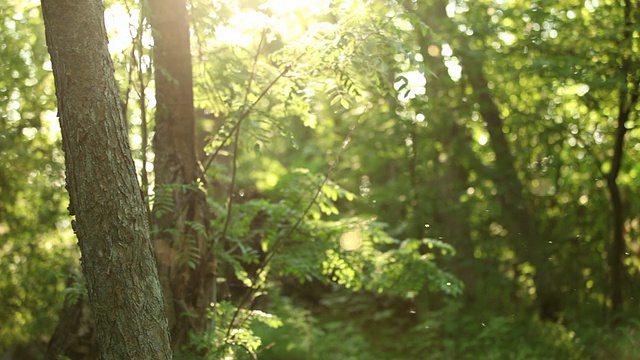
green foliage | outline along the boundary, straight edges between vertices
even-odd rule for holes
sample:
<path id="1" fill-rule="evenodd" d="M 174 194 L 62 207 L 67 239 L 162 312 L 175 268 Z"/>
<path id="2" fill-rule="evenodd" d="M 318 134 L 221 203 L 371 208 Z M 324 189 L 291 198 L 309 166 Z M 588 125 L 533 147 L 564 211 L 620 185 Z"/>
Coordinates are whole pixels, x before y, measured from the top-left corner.
<path id="1" fill-rule="evenodd" d="M 284 323 L 278 317 L 258 310 L 246 310 L 240 309 L 228 302 L 219 302 L 210 316 L 212 325 L 210 330 L 197 334 L 192 334 L 191 341 L 199 355 L 191 355 L 178 352 L 173 358 L 178 359 L 189 359 L 193 358 L 204 359 L 221 359 L 230 357 L 240 359 L 254 359 L 262 342 L 261 338 L 255 335 L 251 328 L 253 324 L 258 323 L 271 329 L 278 329 Z M 234 320 L 240 320 L 240 323 L 233 323 Z"/>
<path id="2" fill-rule="evenodd" d="M 219 212 L 206 228 L 199 224 L 185 224 L 212 241 L 220 268 L 231 267 L 233 273 L 226 273 L 221 281 L 228 284 L 236 277 L 245 287 L 250 299 L 259 294 L 266 295 L 280 279 L 292 278 L 299 283 L 320 283 L 354 292 L 363 291 L 382 292 L 401 298 L 411 298 L 424 289 L 458 295 L 461 291 L 461 284 L 451 275 L 438 268 L 435 263 L 436 254 L 454 254 L 454 248 L 440 241 L 425 239 L 399 241 L 386 234 L 384 224 L 371 221 L 345 217 L 338 221 L 322 219 L 339 215 L 337 201 L 354 200 L 355 196 L 332 182 L 323 180 L 323 175 L 313 174 L 307 169 L 295 169 L 281 177 L 276 185 L 262 197 L 235 203 L 231 213 L 225 212 L 229 209 L 210 197 L 211 211 Z M 247 310 L 242 303 L 234 305 L 221 301 L 214 308 L 211 330 L 201 334 L 193 334 L 192 345 L 206 352 L 210 358 L 220 358 L 243 352 L 252 357 L 263 342 L 251 332 L 252 322 L 259 321 L 271 327 L 278 327 L 281 321 L 257 310 Z M 169 186 L 157 190 L 155 198 L 159 212 L 175 207 L 170 193 L 187 190 L 184 186 Z M 343 327 L 337 323 L 318 325 L 327 328 L 322 331 L 335 336 L 334 326 Z M 179 253 L 178 260 L 190 258 L 188 253 Z M 228 216 L 232 217 L 233 226 L 226 229 Z"/>
<path id="3" fill-rule="evenodd" d="M 64 192 L 63 156 L 59 148 L 59 134 L 57 134 L 52 79 L 45 67 L 47 56 L 40 12 L 36 2 L 7 1 L 0 6 L 0 75 L 0 134 L 0 224 L 0 306 L 3 310 L 0 315 L 0 354 L 16 343 L 32 342 L 52 332 L 63 298 L 64 280 L 78 253 L 72 249 L 69 221 L 66 215 L 67 198 Z"/>
<path id="4" fill-rule="evenodd" d="M 581 342 L 585 349 L 584 353 L 586 357 L 596 359 L 609 359 L 613 358 L 617 359 L 628 360 L 634 359 L 637 355 L 637 350 L 640 343 L 640 337 L 637 332 L 638 326 L 638 321 L 634 319 L 612 330 L 592 326 L 579 329 L 579 333 L 581 333 Z"/>
<path id="5" fill-rule="evenodd" d="M 69 304 L 75 304 L 79 299 L 88 295 L 87 292 L 85 282 L 83 276 L 79 272 L 72 270 L 67 283 L 67 287 L 63 292 L 65 299 L 69 299 Z"/>
<path id="6" fill-rule="evenodd" d="M 552 358 L 575 359 L 581 358 L 581 347 L 575 339 L 575 333 L 559 325 L 553 324 L 538 324 L 525 321 L 518 321 L 512 318 L 497 317 L 491 319 L 487 324 L 483 324 L 483 329 L 474 340 L 464 346 L 469 353 L 476 354 L 483 354 L 483 359 L 537 359 Z"/>
<path id="7" fill-rule="evenodd" d="M 191 338 L 198 354 L 176 354 L 176 358 L 353 359 L 583 359 L 633 359 L 638 346 L 637 317 L 632 301 L 640 295 L 638 163 L 638 63 L 637 8 L 625 9 L 625 3 L 533 0 L 507 3 L 484 0 L 473 3 L 425 1 L 333 1 L 310 8 L 296 5 L 279 12 L 274 1 L 189 1 L 199 142 L 205 173 L 200 184 L 157 186 L 150 198 L 156 218 L 171 217 L 185 205 L 174 202 L 176 193 L 206 194 L 209 219 L 174 224 L 178 263 L 195 269 L 203 257 L 193 234 L 205 240 L 216 255 L 218 301 L 212 309 L 210 329 Z M 11 0 L 1 6 L 0 61 L 0 131 L 0 295 L 0 344 L 0 353 L 17 342 L 28 342 L 51 333 L 63 295 L 65 272 L 73 263 L 63 184 L 63 159 L 55 126 L 54 95 L 37 3 Z M 154 112 L 138 102 L 142 92 L 153 94 L 148 28 L 130 30 L 138 43 L 114 55 L 117 73 L 128 101 L 129 128 L 138 168 L 146 170 L 153 151 L 143 148 L 142 115 Z M 614 314 L 609 313 L 611 210 L 607 186 L 620 111 L 630 112 L 618 178 L 623 202 L 626 243 L 624 265 L 625 322 L 610 327 Z M 522 208 L 529 209 L 537 238 L 524 240 L 507 219 Z M 555 298 L 557 320 L 547 321 L 537 316 L 541 286 L 549 286 Z M 512 188 L 522 193 L 522 203 L 510 209 L 499 185 L 514 172 Z M 513 170 L 497 165 L 499 133 L 513 157 Z M 497 132 L 483 115 L 487 102 L 496 104 L 500 126 Z M 128 3 L 134 26 L 140 3 Z M 145 85 L 130 81 L 133 69 L 138 69 Z M 81 295 L 82 288 L 66 289 L 67 296 Z M 538 278 L 544 269 L 550 281 L 541 285 Z M 486 88 L 477 88 L 478 74 L 486 79 Z"/>
<path id="8" fill-rule="evenodd" d="M 264 342 L 270 345 L 261 352 L 260 359 L 297 359 L 301 358 L 318 359 L 322 358 L 349 359 L 376 359 L 381 357 L 375 355 L 370 342 L 365 333 L 358 323 L 351 318 L 350 320 L 325 318 L 321 320 L 309 311 L 294 304 L 290 298 L 281 296 L 276 288 L 271 294 L 274 310 L 284 321 L 283 326 L 276 329 L 270 329 L 263 326 L 255 326 L 255 333 L 260 335 Z M 337 303 L 326 305 L 335 305 L 345 306 L 349 304 Z M 348 297 L 342 296 L 343 301 Z"/>

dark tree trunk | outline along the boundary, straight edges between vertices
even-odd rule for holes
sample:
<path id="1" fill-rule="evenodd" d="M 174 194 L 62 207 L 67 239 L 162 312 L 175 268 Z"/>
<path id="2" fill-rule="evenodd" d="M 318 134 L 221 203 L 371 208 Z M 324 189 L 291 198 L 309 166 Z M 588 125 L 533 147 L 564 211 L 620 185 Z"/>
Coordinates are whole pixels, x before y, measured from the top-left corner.
<path id="1" fill-rule="evenodd" d="M 164 191 L 172 200 L 172 210 L 154 218 L 154 244 L 159 262 L 159 269 L 171 332 L 172 346 L 177 349 L 188 343 L 189 332 L 205 330 L 206 324 L 206 311 L 212 300 L 215 265 L 207 242 L 188 225 L 195 222 L 202 223 L 206 212 L 206 200 L 203 193 L 194 190 L 169 192 L 167 185 L 194 185 L 202 175 L 196 153 L 195 123 L 189 29 L 185 0 L 153 0 L 149 2 L 150 19 L 154 40 L 153 56 L 155 69 L 156 95 L 156 123 L 153 143 L 155 154 L 154 166 L 157 194 Z M 193 261 L 193 268 L 187 265 L 186 260 Z"/>
<path id="2" fill-rule="evenodd" d="M 623 274 L 624 270 L 623 259 L 625 250 L 624 227 L 624 220 L 623 207 L 619 187 L 617 183 L 617 177 L 610 173 L 607 179 L 607 185 L 610 196 L 610 200 L 613 212 L 612 214 L 613 220 L 613 239 L 608 251 L 607 257 L 610 274 L 610 294 L 611 306 L 614 314 L 618 315 L 623 308 Z M 623 155 L 616 152 L 613 157 L 620 157 Z"/>
<path id="3" fill-rule="evenodd" d="M 501 206 L 502 212 L 501 216 L 508 231 L 515 251 L 522 261 L 527 261 L 535 268 L 534 281 L 536 288 L 536 301 L 539 315 L 542 319 L 555 321 L 561 309 L 560 301 L 554 287 L 551 272 L 551 265 L 547 260 L 549 256 L 548 250 L 544 247 L 536 226 L 535 215 L 532 203 L 526 199 L 523 185 L 518 177 L 515 157 L 512 154 L 506 136 L 503 131 L 504 123 L 497 104 L 492 96 L 486 79 L 483 73 L 483 63 L 478 54 L 472 52 L 463 40 L 460 48 L 461 64 L 473 89 L 476 100 L 479 105 L 479 111 L 486 123 L 486 129 L 490 137 L 490 144 L 495 154 L 495 175 L 493 179 L 497 190 L 497 196 Z"/>
<path id="4" fill-rule="evenodd" d="M 531 202 L 526 201 L 523 184 L 518 177 L 515 157 L 513 156 L 507 139 L 502 129 L 504 124 L 497 104 L 493 98 L 483 71 L 483 62 L 481 54 L 470 49 L 464 37 L 448 41 L 453 46 L 457 42 L 459 47 L 456 55 L 461 59 L 461 64 L 469 84 L 472 88 L 475 101 L 479 106 L 479 111 L 485 122 L 487 131 L 490 137 L 490 144 L 495 154 L 495 169 L 493 178 L 497 191 L 497 195 L 502 211 L 501 218 L 509 232 L 510 240 L 515 251 L 522 261 L 529 261 L 536 269 L 534 280 L 536 285 L 538 308 L 540 317 L 553 320 L 559 310 L 559 303 L 553 290 L 549 266 L 547 262 L 547 250 L 541 246 Z M 455 24 L 442 24 L 440 19 L 448 19 L 445 8 L 447 1 L 436 0 L 430 5 L 417 10 L 420 17 L 433 29 L 439 29 L 442 34 L 459 33 L 455 28 Z M 413 6 L 408 4 L 408 9 Z"/>
<path id="5" fill-rule="evenodd" d="M 42 6 L 47 40 L 53 68 L 65 159 L 67 184 L 70 197 L 70 214 L 76 216 L 73 226 L 82 254 L 82 265 L 101 359 L 170 359 L 169 334 L 155 262 L 149 239 L 149 228 L 146 212 L 129 147 L 125 123 L 119 103 L 113 67 L 107 47 L 107 38 L 103 16 L 104 9 L 101 0 L 42 0 Z"/>
<path id="6" fill-rule="evenodd" d="M 469 300 L 476 299 L 477 267 L 476 260 L 474 256 L 474 245 L 471 234 L 469 209 L 463 204 L 459 204 L 459 198 L 468 191 L 469 171 L 463 164 L 467 146 L 468 135 L 462 127 L 452 118 L 451 114 L 457 114 L 458 109 L 452 109 L 447 118 L 437 116 L 438 112 L 433 110 L 441 106 L 448 107 L 452 106 L 448 93 L 460 87 L 448 77 L 448 70 L 439 57 L 431 56 L 428 52 L 431 39 L 420 31 L 416 31 L 424 61 L 427 66 L 435 75 L 433 79 L 429 79 L 431 85 L 426 87 L 426 94 L 429 99 L 428 106 L 429 117 L 435 128 L 431 130 L 438 135 L 443 145 L 444 152 L 440 152 L 436 156 L 447 155 L 448 160 L 442 166 L 440 178 L 437 184 L 435 204 L 449 204 L 445 206 L 437 206 L 434 210 L 437 222 L 443 225 L 441 230 L 445 240 L 455 248 L 457 255 L 445 264 L 451 267 L 451 272 L 464 283 L 464 296 Z M 423 20 L 436 33 L 441 31 L 438 21 L 446 17 L 445 7 L 439 7 L 422 14 Z"/>
<path id="7" fill-rule="evenodd" d="M 624 213 L 620 190 L 617 181 L 623 161 L 625 136 L 628 131 L 625 125 L 630 118 L 631 111 L 635 108 L 640 96 L 640 81 L 634 76 L 635 70 L 628 54 L 623 58 L 621 68 L 622 80 L 620 88 L 618 114 L 613 153 L 611 161 L 611 169 L 606 177 L 612 211 L 613 238 L 607 254 L 610 276 L 610 296 L 612 311 L 618 316 L 623 309 L 623 283 L 625 243 L 624 232 Z M 634 26 L 632 19 L 633 6 L 629 0 L 624 1 L 624 25 L 621 47 L 632 47 L 632 32 Z"/>
<path id="8" fill-rule="evenodd" d="M 67 357 L 73 360 L 91 360 L 97 358 L 97 345 L 95 337 L 95 327 L 88 302 L 86 296 L 78 294 L 78 297 L 67 296 L 59 315 L 59 320 L 54 332 L 49 342 L 45 358 L 47 360 L 56 360 L 63 356 Z M 80 275 L 76 276 L 72 273 L 69 277 L 66 286 L 70 288 L 80 285 Z"/>
<path id="9" fill-rule="evenodd" d="M 620 102 L 615 139 L 611 170 L 606 177 L 612 211 L 613 238 L 607 256 L 610 274 L 610 297 L 612 309 L 615 315 L 619 315 L 623 307 L 623 289 L 624 255 L 626 246 L 624 236 L 624 213 L 620 190 L 617 181 L 618 176 L 622 163 L 624 152 L 623 148 L 625 136 L 628 130 L 625 125 L 629 118 L 630 108 L 627 104 L 630 102 L 635 105 L 638 99 L 637 90 L 629 102 L 626 91 L 622 91 L 620 98 Z"/>
<path id="10" fill-rule="evenodd" d="M 612 164 L 610 172 L 606 174 L 607 186 L 609 194 L 612 212 L 613 238 L 608 250 L 607 259 L 609 268 L 610 284 L 610 293 L 611 307 L 615 315 L 619 315 L 623 307 L 623 289 L 624 255 L 626 246 L 624 235 L 624 222 L 625 218 L 620 189 L 617 181 L 621 166 L 624 153 L 623 147 L 627 130 L 625 123 L 629 120 L 630 110 L 629 103 L 635 105 L 638 98 L 637 92 L 631 96 L 630 101 L 627 92 L 623 90 L 621 93 L 619 111 L 615 136 L 614 150 L 611 162 Z"/>

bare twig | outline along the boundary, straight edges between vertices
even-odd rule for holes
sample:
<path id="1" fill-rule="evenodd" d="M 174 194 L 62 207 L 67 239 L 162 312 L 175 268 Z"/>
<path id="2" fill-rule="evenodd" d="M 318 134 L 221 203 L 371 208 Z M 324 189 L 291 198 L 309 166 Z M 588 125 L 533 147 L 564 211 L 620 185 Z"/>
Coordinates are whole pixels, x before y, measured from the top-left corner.
<path id="1" fill-rule="evenodd" d="M 366 112 L 366 108 L 353 123 L 344 139 L 341 147 L 335 157 L 323 179 L 309 203 L 302 213 L 295 222 L 284 235 L 275 240 L 273 247 L 261 263 L 254 278 L 259 279 L 277 252 L 298 228 L 312 207 L 316 202 L 321 193 L 324 186 L 329 181 L 330 177 L 340 160 L 342 154 L 346 148 L 356 128 L 362 117 Z M 248 303 L 252 303 L 255 295 L 258 290 L 259 286 L 254 286 L 242 297 L 230 322 L 226 334 L 226 339 L 230 338 L 233 326 L 239 315 L 242 308 Z M 249 314 L 240 321 L 240 325 L 246 321 L 251 316 Z"/>

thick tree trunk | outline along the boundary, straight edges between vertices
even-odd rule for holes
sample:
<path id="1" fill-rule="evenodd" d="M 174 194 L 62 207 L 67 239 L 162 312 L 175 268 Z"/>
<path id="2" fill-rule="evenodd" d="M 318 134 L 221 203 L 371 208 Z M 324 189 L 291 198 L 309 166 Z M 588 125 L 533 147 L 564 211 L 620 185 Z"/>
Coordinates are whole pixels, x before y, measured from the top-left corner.
<path id="1" fill-rule="evenodd" d="M 206 311 L 212 300 L 215 265 L 207 243 L 189 224 L 194 222 L 208 224 L 204 219 L 206 211 L 206 200 L 203 193 L 193 190 L 168 192 L 167 185 L 195 185 L 202 174 L 197 159 L 195 144 L 195 119 L 193 103 L 193 90 L 189 30 L 185 0 L 153 0 L 149 2 L 150 19 L 154 40 L 153 56 L 155 69 L 156 95 L 156 123 L 153 143 L 155 154 L 154 163 L 156 194 L 163 192 L 172 199 L 172 210 L 154 218 L 154 244 L 159 262 L 159 271 L 162 283 L 171 332 L 173 348 L 179 348 L 189 342 L 189 332 L 205 330 L 206 325 Z M 192 260 L 192 268 L 185 263 L 187 259 Z"/>
<path id="2" fill-rule="evenodd" d="M 88 292 L 88 296 L 96 328 L 96 335 L 101 359 L 171 359 L 168 329 L 156 267 L 149 239 L 148 221 L 127 139 L 126 127 L 120 107 L 112 62 L 107 47 L 107 38 L 103 16 L 104 9 L 100 0 L 42 0 L 42 6 L 48 47 L 53 67 L 65 158 L 67 185 L 70 196 L 70 214 L 76 216 L 74 227 L 82 254 L 82 266 Z"/>

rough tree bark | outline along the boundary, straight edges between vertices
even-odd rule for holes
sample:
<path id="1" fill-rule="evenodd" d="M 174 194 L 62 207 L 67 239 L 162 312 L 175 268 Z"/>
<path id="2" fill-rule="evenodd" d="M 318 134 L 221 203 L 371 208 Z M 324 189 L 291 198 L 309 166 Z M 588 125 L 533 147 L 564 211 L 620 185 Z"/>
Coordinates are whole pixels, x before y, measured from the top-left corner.
<path id="1" fill-rule="evenodd" d="M 195 119 L 193 103 L 193 83 L 188 21 L 185 0 L 150 0 L 149 5 L 149 17 L 154 39 L 153 55 L 155 70 L 156 96 L 156 122 L 153 143 L 155 154 L 154 167 L 156 191 L 167 191 L 166 185 L 195 185 L 202 174 L 197 158 L 195 143 Z M 200 332 L 206 328 L 206 311 L 212 300 L 212 286 L 214 279 L 215 264 L 207 243 L 189 224 L 196 222 L 205 224 L 206 200 L 200 191 L 172 191 L 172 210 L 153 218 L 154 241 L 170 327 L 173 347 L 177 349 L 188 343 L 190 331 Z M 194 250 L 198 248 L 197 257 L 190 259 L 196 263 L 194 269 L 183 262 Z"/>
<path id="2" fill-rule="evenodd" d="M 70 214 L 76 216 L 73 227 L 77 236 L 82 256 L 82 267 L 88 291 L 88 297 L 95 323 L 100 359 L 170 359 L 169 334 L 155 262 L 149 239 L 148 222 L 129 147 L 125 123 L 119 103 L 113 67 L 108 51 L 103 15 L 104 9 L 101 0 L 42 0 L 46 37 L 53 68 L 65 157 L 67 185 L 70 197 Z"/>

